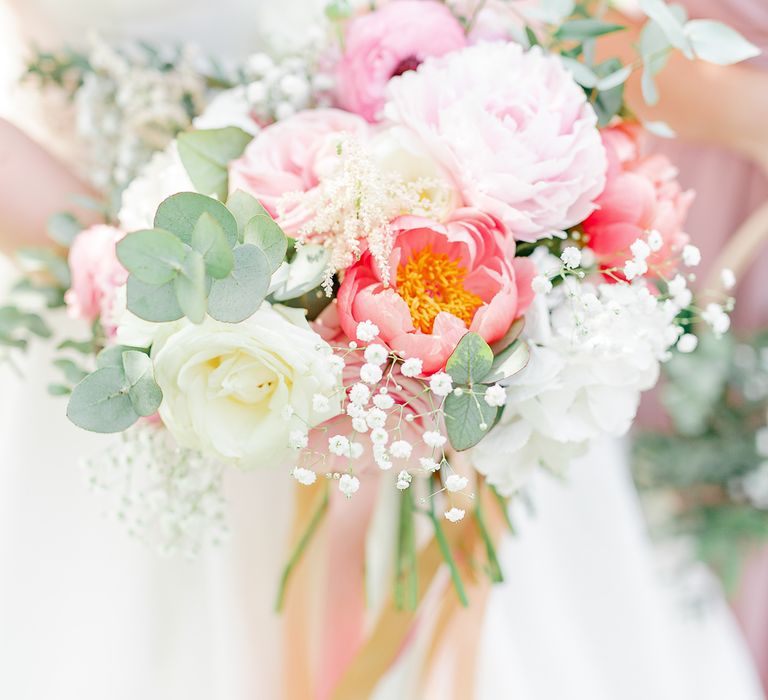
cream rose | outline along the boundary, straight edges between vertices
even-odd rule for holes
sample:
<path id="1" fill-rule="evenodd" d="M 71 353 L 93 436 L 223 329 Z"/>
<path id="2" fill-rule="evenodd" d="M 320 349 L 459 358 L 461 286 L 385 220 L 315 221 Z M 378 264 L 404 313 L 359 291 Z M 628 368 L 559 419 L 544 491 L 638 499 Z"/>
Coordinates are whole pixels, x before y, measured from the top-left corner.
<path id="1" fill-rule="evenodd" d="M 167 332 L 158 334 L 152 349 L 156 379 L 165 395 L 158 414 L 180 445 L 196 449 L 246 468 L 280 466 L 290 459 L 289 433 L 322 423 L 340 411 L 338 380 L 331 362 L 331 348 L 309 326 L 301 310 L 265 304 L 252 316 L 240 324 L 227 324 L 208 318 L 199 326 L 186 321 L 168 325 Z M 313 409 L 313 398 L 318 393 L 328 398 L 329 408 L 321 414 Z"/>

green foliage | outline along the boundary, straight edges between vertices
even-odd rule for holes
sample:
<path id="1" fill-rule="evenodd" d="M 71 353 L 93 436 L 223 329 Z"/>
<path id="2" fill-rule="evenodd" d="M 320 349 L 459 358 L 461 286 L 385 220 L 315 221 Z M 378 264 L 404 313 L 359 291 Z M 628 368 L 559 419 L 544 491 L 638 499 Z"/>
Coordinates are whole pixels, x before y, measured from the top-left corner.
<path id="1" fill-rule="evenodd" d="M 234 261 L 233 253 L 222 228 L 208 213 L 203 213 L 198 220 L 193 231 L 192 246 L 203 258 L 205 266 L 205 273 L 215 279 L 222 279 L 228 276 L 233 269 Z M 278 230 L 282 236 L 282 231 Z"/>
<path id="2" fill-rule="evenodd" d="M 496 383 L 501 382 L 511 377 L 524 369 L 528 364 L 530 357 L 530 349 L 527 343 L 518 339 L 501 352 L 495 356 L 493 362 L 490 372 L 485 378 L 485 383 Z"/>
<path id="3" fill-rule="evenodd" d="M 236 220 L 238 232 L 238 239 L 241 243 L 244 242 L 244 232 L 246 224 L 254 217 L 260 215 L 269 216 L 267 210 L 259 203 L 257 199 L 241 190 L 237 190 L 231 194 L 227 200 L 226 205 Z"/>
<path id="4" fill-rule="evenodd" d="M 178 150 L 182 162 L 197 190 L 205 195 L 215 195 L 222 201 L 226 198 L 228 190 L 228 166 L 231 161 L 240 156 L 251 139 L 251 135 L 236 127 L 227 127 L 219 129 L 203 130 L 186 132 L 178 135 Z"/>
<path id="5" fill-rule="evenodd" d="M 147 284 L 157 286 L 162 285 L 173 280 L 182 268 L 186 256 L 187 248 L 175 234 L 159 228 L 134 232 L 127 235 L 117 245 L 117 256 L 121 263 L 136 279 Z"/>
<path id="6" fill-rule="evenodd" d="M 179 306 L 187 317 L 194 323 L 201 323 L 204 319 L 207 307 L 206 290 L 206 273 L 205 262 L 202 255 L 195 250 L 189 250 L 183 262 L 182 268 L 174 279 L 174 289 Z"/>
<path id="7" fill-rule="evenodd" d="M 234 252 L 234 268 L 230 276 L 225 279 L 215 281 L 212 286 L 209 298 L 209 312 L 212 317 L 223 322 L 237 323 L 246 319 L 258 309 L 264 300 L 269 287 L 270 275 L 269 262 L 264 252 L 254 245 L 246 244 L 236 248 Z"/>
<path id="8" fill-rule="evenodd" d="M 220 202 L 210 197 L 195 193 L 180 193 L 171 196 L 162 202 L 158 208 L 154 222 L 155 227 L 167 230 L 175 234 L 186 244 L 191 245 L 193 233 L 198 220 L 203 213 L 209 213 L 223 229 L 230 246 L 234 246 L 238 240 L 238 232 L 237 223 L 227 208 Z"/>
<path id="9" fill-rule="evenodd" d="M 271 272 L 275 272 L 280 266 L 285 258 L 287 250 L 287 237 L 271 217 L 263 215 L 255 215 L 246 225 L 244 231 L 244 239 L 246 244 L 253 244 L 262 250 L 268 261 Z"/>
<path id="10" fill-rule="evenodd" d="M 698 19 L 687 22 L 685 26 L 685 32 L 697 58 L 719 65 L 731 65 L 758 56 L 761 52 L 757 47 L 745 39 L 741 34 L 724 24 L 710 20 Z"/>
<path id="11" fill-rule="evenodd" d="M 31 337 L 47 338 L 51 337 L 51 331 L 39 315 L 23 311 L 16 307 L 11 305 L 0 307 L 0 347 L 8 347 L 25 350 Z"/>
<path id="12" fill-rule="evenodd" d="M 557 40 L 576 40 L 581 41 L 625 30 L 626 26 L 607 22 L 597 19 L 578 19 L 567 21 L 559 26 L 554 35 Z"/>
<path id="13" fill-rule="evenodd" d="M 158 286 L 148 285 L 140 281 L 132 275 L 128 277 L 127 288 L 127 308 L 142 319 L 152 322 L 167 322 L 177 320 L 185 316 L 177 299 L 174 283 L 170 282 Z"/>
<path id="14" fill-rule="evenodd" d="M 66 259 L 55 252 L 47 248 L 26 248 L 18 251 L 17 258 L 22 268 L 26 271 L 38 273 L 46 273 L 50 275 L 62 289 L 68 289 L 71 284 L 70 273 Z"/>
<path id="15" fill-rule="evenodd" d="M 493 353 L 489 345 L 477 333 L 469 332 L 463 336 L 446 364 L 446 371 L 451 377 L 455 385 L 466 385 L 471 387 L 475 383 L 482 381 L 490 371 L 494 360 Z"/>
<path id="16" fill-rule="evenodd" d="M 465 390 L 461 395 L 453 393 L 446 397 L 443 407 L 448 436 L 452 446 L 459 451 L 467 450 L 477 444 L 485 437 L 496 422 L 502 409 L 490 406 L 484 401 L 483 394 Z"/>
<path id="17" fill-rule="evenodd" d="M 69 399 L 67 414 L 72 422 L 87 430 L 103 433 L 121 432 L 129 427 L 141 416 L 152 415 L 159 407 L 162 400 L 162 393 L 154 378 L 151 360 L 144 350 L 122 346 L 112 346 L 98 355 L 98 369 L 85 377 L 76 385 Z"/>
<path id="18" fill-rule="evenodd" d="M 82 230 L 82 226 L 73 215 L 67 212 L 60 212 L 52 215 L 48 220 L 47 225 L 47 232 L 50 239 L 64 247 L 69 248 L 77 235 Z"/>

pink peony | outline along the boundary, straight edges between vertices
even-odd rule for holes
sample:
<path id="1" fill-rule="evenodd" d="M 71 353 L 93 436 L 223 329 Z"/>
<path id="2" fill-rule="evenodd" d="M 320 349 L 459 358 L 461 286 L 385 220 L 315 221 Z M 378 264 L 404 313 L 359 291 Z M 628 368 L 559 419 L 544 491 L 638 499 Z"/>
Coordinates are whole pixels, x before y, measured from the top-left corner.
<path id="1" fill-rule="evenodd" d="M 283 195 L 293 192 L 306 192 L 317 186 L 323 171 L 335 167 L 337 160 L 337 148 L 340 136 L 345 133 L 363 137 L 367 135 L 367 123 L 358 116 L 337 109 L 319 109 L 303 111 L 263 129 L 248 146 L 242 156 L 229 165 L 229 191 L 240 189 L 256 197 L 288 234 L 295 235 L 312 213 L 306 211 L 298 204 L 290 207 L 279 217 L 278 204 Z"/>
<path id="2" fill-rule="evenodd" d="M 462 26 L 445 5 L 433 0 L 399 0 L 388 4 L 378 10 L 358 17 L 350 22 L 345 33 L 345 50 L 336 70 L 338 100 L 341 106 L 364 117 L 371 122 L 377 120 L 383 106 L 386 86 L 390 79 L 415 68 L 427 57 L 442 55 L 465 46 L 466 38 Z"/>
<path id="3" fill-rule="evenodd" d="M 499 217 L 517 239 L 531 241 L 582 222 L 594 209 L 593 200 L 602 192 L 605 181 L 606 158 L 597 127 L 597 119 L 583 92 L 555 56 L 545 55 L 536 47 L 525 53 L 519 45 L 506 43 L 482 43 L 440 58 L 426 60 L 415 70 L 390 81 L 385 116 L 414 130 L 421 136 L 436 159 L 452 174 L 468 204 Z"/>
<path id="4" fill-rule="evenodd" d="M 96 225 L 82 231 L 77 235 L 69 252 L 69 264 L 72 282 L 71 287 L 64 296 L 70 316 L 91 322 L 100 318 L 106 321 L 111 319 L 117 289 L 126 283 L 128 274 L 117 259 L 116 244 L 125 235 L 119 229 L 105 225 Z"/>
<path id="5" fill-rule="evenodd" d="M 688 239 L 682 228 L 694 195 L 692 191 L 684 192 L 676 179 L 677 171 L 664 155 L 640 156 L 639 128 L 632 126 L 622 126 L 604 130 L 602 136 L 608 157 L 609 166 L 605 190 L 596 201 L 598 209 L 582 224 L 587 242 L 596 254 L 603 267 L 622 267 L 626 260 L 633 257 L 629 246 L 639 238 L 645 239 L 648 231 L 657 230 L 662 236 L 663 246 L 648 258 L 649 275 L 666 275 L 674 271 L 675 261 Z"/>
<path id="6" fill-rule="evenodd" d="M 503 251 L 507 236 L 501 222 L 486 214 L 466 208 L 457 210 L 445 224 L 417 217 L 402 217 L 393 223 L 397 235 L 389 262 L 392 287 L 383 286 L 381 273 L 369 251 L 347 270 L 338 293 L 338 310 L 342 329 L 349 337 L 354 337 L 358 323 L 368 319 L 379 327 L 380 340 L 405 357 L 419 357 L 427 374 L 442 368 L 460 340 L 468 330 L 479 333 L 487 342 L 493 343 L 505 334 L 514 320 L 526 310 L 532 299 L 531 282 L 534 272 L 530 260 L 517 258 L 509 261 Z"/>

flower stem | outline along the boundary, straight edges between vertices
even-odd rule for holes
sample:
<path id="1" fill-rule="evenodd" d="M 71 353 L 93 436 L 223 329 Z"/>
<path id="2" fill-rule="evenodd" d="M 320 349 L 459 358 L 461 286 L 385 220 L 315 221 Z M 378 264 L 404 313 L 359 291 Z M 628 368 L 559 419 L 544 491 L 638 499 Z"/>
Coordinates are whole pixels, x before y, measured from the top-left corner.
<path id="1" fill-rule="evenodd" d="M 486 526 L 484 514 L 482 506 L 482 494 L 478 494 L 477 500 L 477 505 L 474 511 L 474 516 L 484 543 L 488 560 L 489 574 L 491 581 L 495 583 L 501 583 L 504 579 L 503 574 L 497 556 L 492 538 Z"/>
<path id="2" fill-rule="evenodd" d="M 413 497 L 410 487 L 402 492 L 398 537 L 398 548 L 396 566 L 395 595 L 395 602 L 398 609 L 406 609 L 415 610 L 418 605 L 418 580 L 414 520 L 414 508 Z"/>
<path id="3" fill-rule="evenodd" d="M 441 524 L 435 512 L 433 502 L 430 501 L 431 505 L 429 515 L 432 521 L 435 532 L 435 536 L 444 559 L 449 568 L 452 581 L 457 594 L 463 607 L 468 607 L 469 603 L 457 564 L 451 552 L 449 544 L 446 538 Z"/>
<path id="4" fill-rule="evenodd" d="M 275 608 L 277 612 L 281 612 L 283 608 L 288 581 L 293 571 L 314 535 L 327 510 L 329 500 L 328 485 L 326 484 L 323 488 L 322 496 L 307 526 L 298 541 L 285 567 L 281 576 Z"/>

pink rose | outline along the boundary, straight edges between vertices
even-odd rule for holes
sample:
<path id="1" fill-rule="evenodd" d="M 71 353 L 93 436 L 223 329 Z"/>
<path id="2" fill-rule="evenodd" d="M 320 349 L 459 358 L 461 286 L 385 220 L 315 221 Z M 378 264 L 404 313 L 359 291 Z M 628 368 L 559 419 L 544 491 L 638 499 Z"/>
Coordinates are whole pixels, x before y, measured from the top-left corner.
<path id="1" fill-rule="evenodd" d="M 337 109 L 317 109 L 303 111 L 263 129 L 250 143 L 241 157 L 229 165 L 229 191 L 240 189 L 256 197 L 288 234 L 295 235 L 312 214 L 299 205 L 288 205 L 279 217 L 278 204 L 282 196 L 292 192 L 306 192 L 316 187 L 323 172 L 334 168 L 338 160 L 336 149 L 343 133 L 366 138 L 368 124 L 358 116 Z"/>
<path id="2" fill-rule="evenodd" d="M 689 237 L 682 231 L 687 213 L 694 197 L 692 190 L 684 192 L 676 179 L 677 171 L 664 155 L 640 156 L 639 130 L 636 126 L 626 125 L 603 130 L 602 136 L 608 157 L 609 165 L 605 190 L 596 201 L 598 208 L 582 225 L 587 242 L 596 254 L 603 267 L 622 267 L 632 256 L 630 245 L 639 238 L 646 239 L 648 231 L 655 230 L 660 233 L 663 241 L 662 247 L 648 258 L 649 276 L 666 275 L 674 271 L 675 261 Z"/>
<path id="3" fill-rule="evenodd" d="M 467 203 L 500 218 L 518 240 L 534 241 L 556 230 L 564 230 L 584 220 L 594 209 L 593 200 L 604 190 L 606 157 L 597 127 L 597 119 L 583 92 L 556 56 L 545 55 L 536 47 L 525 53 L 520 46 L 508 43 L 482 43 L 439 58 L 428 59 L 415 70 L 390 81 L 385 116 L 416 131 L 436 158 L 453 176 Z"/>
<path id="4" fill-rule="evenodd" d="M 107 225 L 96 225 L 82 231 L 77 235 L 70 249 L 68 258 L 72 282 L 71 287 L 64 296 L 70 316 L 91 322 L 100 318 L 111 323 L 112 314 L 116 290 L 127 282 L 128 273 L 117 259 L 116 244 L 125 234 L 118 229 Z"/>
<path id="5" fill-rule="evenodd" d="M 350 22 L 345 33 L 345 50 L 336 70 L 338 100 L 340 105 L 372 122 L 377 120 L 384 104 L 385 88 L 390 79 L 415 68 L 428 56 L 440 56 L 465 46 L 467 42 L 462 26 L 444 4 L 431 0 L 399 0 L 388 4 L 378 10 L 358 17 Z"/>
<path id="6" fill-rule="evenodd" d="M 445 224 L 416 217 L 401 217 L 392 224 L 398 233 L 389 262 L 392 287 L 383 286 L 381 273 L 369 251 L 347 270 L 338 293 L 338 309 L 342 330 L 353 338 L 358 323 L 369 319 L 379 327 L 381 341 L 403 356 L 421 358 L 425 373 L 432 373 L 442 368 L 463 335 L 469 331 L 478 332 L 489 344 L 501 339 L 515 319 L 525 312 L 532 299 L 531 282 L 534 273 L 531 261 L 517 258 L 509 261 L 502 248 L 508 238 L 499 220 L 476 210 L 458 209 Z"/>

